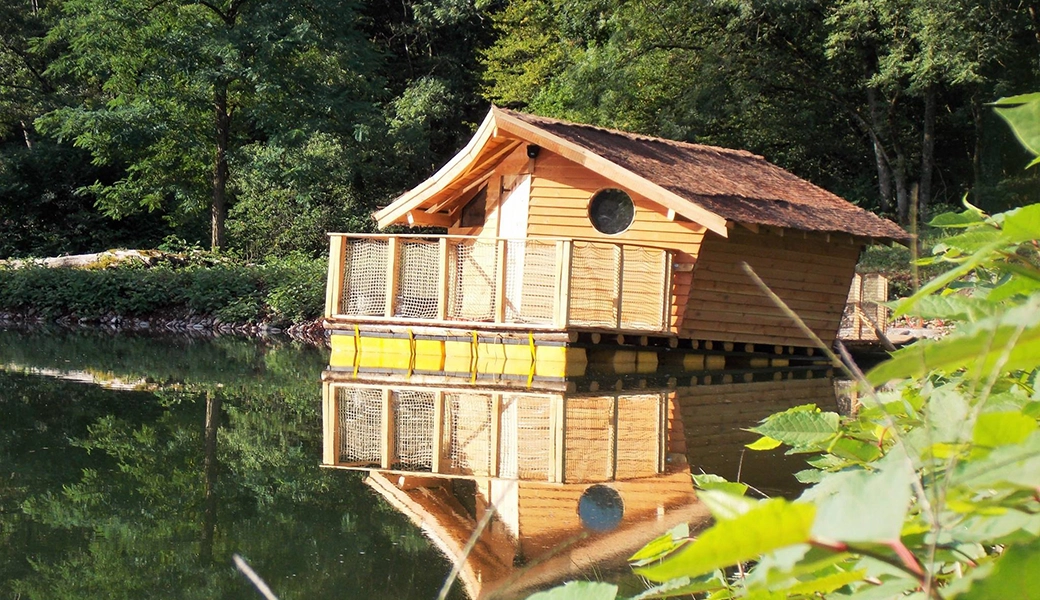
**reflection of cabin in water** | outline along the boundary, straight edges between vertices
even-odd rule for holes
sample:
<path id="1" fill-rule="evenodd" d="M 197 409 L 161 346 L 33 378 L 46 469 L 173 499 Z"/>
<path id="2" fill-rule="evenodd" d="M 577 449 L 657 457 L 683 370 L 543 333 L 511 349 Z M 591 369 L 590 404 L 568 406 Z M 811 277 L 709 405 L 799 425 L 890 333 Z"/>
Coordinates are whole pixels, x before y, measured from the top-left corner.
<path id="1" fill-rule="evenodd" d="M 827 343 L 835 338 L 859 253 L 867 243 L 905 240 L 907 235 L 898 227 L 747 152 L 646 137 L 492 108 L 468 145 L 433 176 L 375 214 L 378 225 L 432 226 L 446 229 L 446 235 L 332 235 L 326 321 L 331 331 L 370 339 L 398 335 L 443 339 L 464 334 L 515 336 L 537 343 L 550 340 L 649 340 L 758 344 L 771 346 L 810 346 L 806 338 L 753 283 L 740 266 L 745 261 Z"/>
<path id="2" fill-rule="evenodd" d="M 452 562 L 462 561 L 461 579 L 470 597 L 517 597 L 553 583 L 624 565 L 629 556 L 648 541 L 679 523 L 706 524 L 707 510 L 697 502 L 690 473 L 710 472 L 743 481 L 769 493 L 793 493 L 793 472 L 805 467 L 800 457 L 748 451 L 743 446 L 758 437 L 745 429 L 771 413 L 810 402 L 829 408 L 836 398 L 832 379 L 813 375 L 811 370 L 754 372 L 752 377 L 715 375 L 698 378 L 684 386 L 604 393 L 493 389 L 446 378 L 437 386 L 358 380 L 333 370 L 326 373 L 323 389 L 324 466 L 368 473 L 367 483 L 396 509 L 410 518 Z M 463 550 L 491 506 L 495 512 L 468 555 Z M 581 503 L 603 493 L 617 500 L 585 511 Z M 613 509 L 618 520 L 603 528 L 592 521 Z"/>

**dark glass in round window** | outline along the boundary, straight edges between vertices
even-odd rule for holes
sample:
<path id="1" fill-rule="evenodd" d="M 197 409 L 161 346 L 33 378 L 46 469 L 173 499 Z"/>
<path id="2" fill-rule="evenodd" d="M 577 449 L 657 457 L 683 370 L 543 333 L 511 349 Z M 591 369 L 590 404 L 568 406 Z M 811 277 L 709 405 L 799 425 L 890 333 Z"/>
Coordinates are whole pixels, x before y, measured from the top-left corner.
<path id="1" fill-rule="evenodd" d="M 605 189 L 598 192 L 592 197 L 589 207 L 589 217 L 595 229 L 604 234 L 616 234 L 625 231 L 632 223 L 634 219 L 634 203 L 627 193 L 619 189 Z"/>
<path id="2" fill-rule="evenodd" d="M 614 489 L 602 484 L 596 484 L 586 489 L 579 499 L 578 508 L 579 519 L 583 527 L 590 530 L 600 532 L 613 530 L 619 525 L 624 515 L 624 503 L 619 493 Z"/>

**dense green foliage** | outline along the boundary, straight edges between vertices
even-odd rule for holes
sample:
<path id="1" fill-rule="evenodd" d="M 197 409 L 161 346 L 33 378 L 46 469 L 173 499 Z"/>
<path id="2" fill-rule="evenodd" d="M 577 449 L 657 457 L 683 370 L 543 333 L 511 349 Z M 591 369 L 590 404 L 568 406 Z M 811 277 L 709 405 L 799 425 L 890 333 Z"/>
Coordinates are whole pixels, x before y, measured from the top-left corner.
<path id="1" fill-rule="evenodd" d="M 701 595 L 714 599 L 753 598 L 1027 598 L 1040 597 L 1036 566 L 1040 561 L 1040 387 L 1040 203 L 990 217 L 977 208 L 935 216 L 930 225 L 953 231 L 937 243 L 926 262 L 942 264 L 947 270 L 897 305 L 896 314 L 954 320 L 959 326 L 945 338 L 920 341 L 898 351 L 860 379 L 862 407 L 852 415 L 840 415 L 809 404 L 772 415 L 752 430 L 763 436 L 749 448 L 767 452 L 786 445 L 789 453 L 811 455 L 797 479 L 809 486 L 797 501 L 747 498 L 747 487 L 712 476 L 694 477 L 716 523 L 694 537 L 682 527 L 650 543 L 630 559 L 635 572 L 654 583 L 639 599 Z M 1031 153 L 1040 153 L 1040 93 L 1000 100 L 998 110 Z M 614 598 L 618 590 L 600 588 L 597 598 Z"/>
<path id="2" fill-rule="evenodd" d="M 35 256 L 127 246 L 154 246 L 170 232 L 196 243 L 219 243 L 252 259 L 290 251 L 319 252 L 325 230 L 368 230 L 371 210 L 430 174 L 465 141 L 491 101 L 539 113 L 678 139 L 749 149 L 861 205 L 907 219 L 915 186 L 923 209 L 956 201 L 968 189 L 974 204 L 992 213 L 1023 204 L 1037 191 L 1036 176 L 1016 169 L 1022 154 L 984 103 L 1031 87 L 1038 77 L 1036 2 L 959 0 L 855 0 L 668 2 L 525 0 L 325 0 L 309 4 L 120 0 L 0 0 L 0 242 L 0 256 Z"/>
<path id="3" fill-rule="evenodd" d="M 323 310 L 326 261 L 292 253 L 288 258 L 272 258 L 258 265 L 227 259 L 189 260 L 185 263 L 165 259 L 150 267 L 137 263 L 126 263 L 108 268 L 83 269 L 30 266 L 23 268 L 0 268 L 0 310 L 48 318 L 67 316 L 84 319 L 95 319 L 106 316 L 135 317 L 160 316 L 166 318 L 204 315 L 218 319 L 224 323 L 250 323 L 265 322 L 282 325 L 319 318 Z"/>

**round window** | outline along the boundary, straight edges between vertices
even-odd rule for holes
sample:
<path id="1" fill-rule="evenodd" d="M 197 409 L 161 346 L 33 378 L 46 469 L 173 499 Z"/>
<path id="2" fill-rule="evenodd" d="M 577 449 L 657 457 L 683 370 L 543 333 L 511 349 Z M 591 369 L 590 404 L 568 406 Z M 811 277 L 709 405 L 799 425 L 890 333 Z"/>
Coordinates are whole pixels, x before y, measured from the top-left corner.
<path id="1" fill-rule="evenodd" d="M 619 525 L 624 515 L 624 503 L 619 493 L 614 489 L 602 484 L 596 484 L 586 489 L 579 499 L 578 508 L 579 519 L 583 527 L 590 530 L 600 532 L 613 530 Z"/>
<path id="2" fill-rule="evenodd" d="M 634 205 L 630 196 L 622 190 L 614 188 L 610 188 L 599 191 L 592 196 L 589 206 L 589 217 L 595 229 L 600 232 L 608 235 L 620 233 L 626 230 L 634 220 Z"/>

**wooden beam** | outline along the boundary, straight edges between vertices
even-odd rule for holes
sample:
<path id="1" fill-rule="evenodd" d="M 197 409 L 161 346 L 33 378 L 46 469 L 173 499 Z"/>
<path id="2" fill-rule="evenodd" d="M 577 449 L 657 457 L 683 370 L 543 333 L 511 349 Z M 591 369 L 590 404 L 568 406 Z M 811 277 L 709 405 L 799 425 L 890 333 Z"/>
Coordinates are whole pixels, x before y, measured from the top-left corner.
<path id="1" fill-rule="evenodd" d="M 496 243 L 497 251 L 496 274 L 495 278 L 496 294 L 494 301 L 494 307 L 495 323 L 505 323 L 506 301 L 507 255 L 507 244 L 505 239 L 497 239 Z"/>
<path id="2" fill-rule="evenodd" d="M 443 470 L 443 462 L 444 452 L 443 445 L 445 418 L 445 392 L 441 390 L 434 393 L 434 416 L 432 448 L 432 465 L 431 469 L 433 473 L 441 473 Z"/>
<path id="3" fill-rule="evenodd" d="M 335 397 L 335 391 L 331 383 L 323 383 L 322 392 L 323 446 L 323 465 L 335 465 L 338 461 L 338 412 Z"/>
<path id="4" fill-rule="evenodd" d="M 383 390 L 381 417 L 381 467 L 388 470 L 396 460 L 394 432 L 395 428 L 395 416 L 393 408 L 393 391 L 388 387 Z"/>
<path id="5" fill-rule="evenodd" d="M 384 316 L 391 319 L 394 315 L 394 305 L 399 287 L 398 275 L 399 257 L 399 241 L 397 237 L 390 237 L 388 241 L 386 268 L 386 288 Z"/>
<path id="6" fill-rule="evenodd" d="M 324 317 L 329 318 L 342 313 L 341 304 L 344 288 L 344 273 L 346 244 L 343 235 L 330 235 L 330 248 L 326 291 L 327 289 Z"/>
<path id="7" fill-rule="evenodd" d="M 444 321 L 447 315 L 449 292 L 449 279 L 448 275 L 449 269 L 449 250 L 448 239 L 441 237 L 438 242 L 438 278 L 437 291 L 438 295 L 437 308 L 437 320 Z"/>
<path id="8" fill-rule="evenodd" d="M 406 218 L 408 226 L 419 226 L 450 227 L 453 222 L 450 214 L 440 213 L 430 213 L 419 210 L 414 210 L 407 213 Z"/>
<path id="9" fill-rule="evenodd" d="M 490 454 L 490 477 L 498 477 L 500 469 L 500 459 L 501 443 L 502 393 L 494 393 L 491 397 L 490 432 L 491 436 L 489 452 Z"/>
<path id="10" fill-rule="evenodd" d="M 573 251 L 573 241 L 569 240 L 557 241 L 556 263 L 557 267 L 556 280 L 556 303 L 554 314 L 554 323 L 557 329 L 565 329 L 569 322 L 569 311 L 572 257 Z"/>

